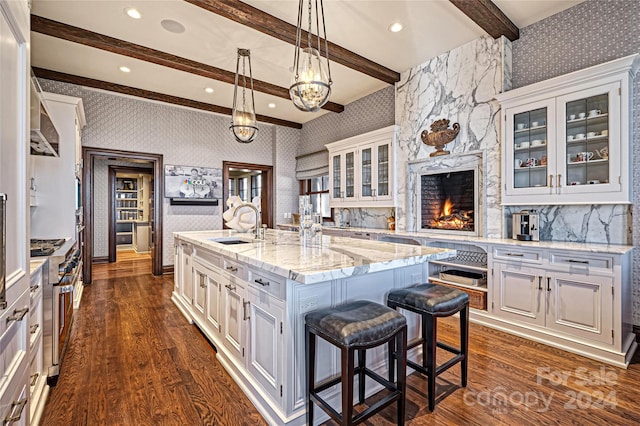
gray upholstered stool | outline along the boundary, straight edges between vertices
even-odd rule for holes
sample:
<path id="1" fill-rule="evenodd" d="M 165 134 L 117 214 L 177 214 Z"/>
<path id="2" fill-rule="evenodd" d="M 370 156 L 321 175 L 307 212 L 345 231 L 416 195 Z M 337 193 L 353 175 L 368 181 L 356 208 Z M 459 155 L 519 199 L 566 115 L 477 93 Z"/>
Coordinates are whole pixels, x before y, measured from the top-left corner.
<path id="1" fill-rule="evenodd" d="M 326 308 L 308 313 L 305 318 L 306 371 L 307 379 L 307 425 L 313 425 L 313 404 L 315 403 L 341 425 L 353 425 L 358 424 L 397 400 L 397 425 L 404 425 L 406 377 L 406 357 L 407 327 L 405 317 L 394 310 L 377 303 L 366 301 L 358 301 L 331 308 Z M 341 376 L 319 384 L 315 384 L 315 369 L 316 335 L 341 349 Z M 390 354 L 395 351 L 398 355 L 394 362 L 397 362 L 398 378 L 395 382 L 387 380 L 366 367 L 366 350 L 383 344 L 388 342 Z M 365 376 L 370 377 L 392 392 L 370 407 L 354 416 L 353 403 L 354 374 L 358 374 L 359 382 L 359 404 L 364 403 L 365 385 Z M 342 413 L 340 414 L 321 397 L 319 393 L 341 382 L 342 388 Z M 354 353 L 358 350 L 358 366 L 354 368 Z"/>
<path id="2" fill-rule="evenodd" d="M 465 292 L 445 286 L 433 284 L 422 284 L 417 286 L 391 291 L 387 298 L 387 305 L 392 308 L 401 308 L 422 315 L 422 338 L 412 343 L 407 350 L 422 344 L 422 366 L 408 359 L 407 366 L 426 375 L 428 382 L 428 398 L 429 408 L 432 412 L 435 407 L 435 380 L 437 376 L 459 362 L 461 363 L 461 386 L 466 388 L 467 382 L 468 350 L 468 320 L 469 298 Z M 453 315 L 460 311 L 460 348 L 458 349 L 437 341 L 437 317 L 445 317 Z M 436 347 L 444 349 L 456 355 L 438 367 L 436 361 Z M 393 380 L 393 365 L 391 359 L 399 354 L 390 353 L 390 358 L 389 380 Z"/>

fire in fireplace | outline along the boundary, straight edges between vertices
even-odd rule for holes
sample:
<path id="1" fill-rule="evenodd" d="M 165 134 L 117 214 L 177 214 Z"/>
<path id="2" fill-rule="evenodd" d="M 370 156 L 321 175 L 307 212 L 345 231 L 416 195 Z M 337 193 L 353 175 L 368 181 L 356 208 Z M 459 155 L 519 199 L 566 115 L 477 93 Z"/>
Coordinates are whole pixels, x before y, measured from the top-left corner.
<path id="1" fill-rule="evenodd" d="M 426 229 L 475 232 L 474 212 L 476 208 L 475 175 L 473 169 L 464 171 L 440 173 L 424 175 L 421 176 L 421 228 Z"/>

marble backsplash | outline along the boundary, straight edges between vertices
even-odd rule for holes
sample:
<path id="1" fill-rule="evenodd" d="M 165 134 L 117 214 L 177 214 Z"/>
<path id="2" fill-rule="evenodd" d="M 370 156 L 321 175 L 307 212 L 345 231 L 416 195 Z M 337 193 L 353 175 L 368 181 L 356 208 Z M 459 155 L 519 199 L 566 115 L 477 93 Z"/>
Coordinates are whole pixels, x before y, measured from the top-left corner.
<path id="1" fill-rule="evenodd" d="M 395 209 L 389 208 L 350 208 L 347 210 L 340 208 L 336 208 L 334 211 L 334 218 L 336 226 L 342 226 L 344 220 L 350 221 L 350 226 L 360 228 L 387 229 L 388 223 L 388 219 L 391 215 L 395 215 Z"/>
<path id="2" fill-rule="evenodd" d="M 452 123 L 458 122 L 461 128 L 458 137 L 445 148 L 455 155 L 481 150 L 484 160 L 484 176 L 483 201 L 486 215 L 493 220 L 486 220 L 485 237 L 501 237 L 501 226 L 502 210 L 500 203 L 500 140 L 499 105 L 494 99 L 495 95 L 511 87 L 511 53 L 510 42 L 503 37 L 497 40 L 487 37 L 482 37 L 402 73 L 401 80 L 396 86 L 396 123 L 398 127 L 398 146 L 409 162 L 428 158 L 434 148 L 424 145 L 419 135 L 437 119 L 446 118 Z M 399 161 L 397 165 L 399 207 L 397 211 L 397 229 L 415 231 L 415 218 L 407 216 L 416 214 L 407 204 L 411 199 L 412 189 L 408 180 L 407 163 Z"/>

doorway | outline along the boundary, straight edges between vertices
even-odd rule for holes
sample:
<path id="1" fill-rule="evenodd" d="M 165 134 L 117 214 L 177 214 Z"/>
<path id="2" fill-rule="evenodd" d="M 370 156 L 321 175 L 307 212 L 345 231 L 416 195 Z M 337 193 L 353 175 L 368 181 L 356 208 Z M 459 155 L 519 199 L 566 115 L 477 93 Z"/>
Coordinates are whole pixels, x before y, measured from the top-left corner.
<path id="1" fill-rule="evenodd" d="M 153 165 L 150 161 L 129 166 L 108 165 L 109 228 L 108 249 L 110 263 L 123 261 L 130 262 L 141 260 L 150 259 L 151 247 L 150 234 L 151 230 L 150 209 L 150 201 L 154 199 L 153 183 Z"/>
<path id="2" fill-rule="evenodd" d="M 259 196 L 261 201 L 261 222 L 270 228 L 274 227 L 272 206 L 273 204 L 273 166 L 225 161 L 223 161 L 223 199 L 225 203 L 230 195 L 238 195 L 246 202 L 251 202 L 255 196 Z M 225 204 L 223 210 L 227 207 Z"/>
<path id="3" fill-rule="evenodd" d="M 83 265 L 83 281 L 89 285 L 92 281 L 92 262 L 97 261 L 109 261 L 111 253 L 106 256 L 96 256 L 94 251 L 96 234 L 96 229 L 101 229 L 115 222 L 105 218 L 104 223 L 96 223 L 100 215 L 95 214 L 98 208 L 113 213 L 106 202 L 104 206 L 96 206 L 96 187 L 98 180 L 96 174 L 96 166 L 103 161 L 116 162 L 124 168 L 134 169 L 133 173 L 140 174 L 140 168 L 146 166 L 149 176 L 149 191 L 155 194 L 162 194 L 163 155 L 159 154 L 154 154 L 96 148 L 83 147 L 83 168 L 82 206 L 88 206 L 83 209 L 83 219 L 85 226 L 82 244 L 83 255 L 86 260 Z M 163 275 L 162 259 L 163 236 L 162 229 L 162 198 L 152 195 L 148 200 L 149 246 L 151 261 L 151 271 L 153 275 Z M 115 204 L 115 184 L 113 191 L 108 192 L 114 196 L 113 200 Z M 104 236 L 105 240 L 109 233 L 105 228 Z M 113 259 L 117 256 L 114 252 Z M 105 168 L 105 174 L 109 172 Z"/>

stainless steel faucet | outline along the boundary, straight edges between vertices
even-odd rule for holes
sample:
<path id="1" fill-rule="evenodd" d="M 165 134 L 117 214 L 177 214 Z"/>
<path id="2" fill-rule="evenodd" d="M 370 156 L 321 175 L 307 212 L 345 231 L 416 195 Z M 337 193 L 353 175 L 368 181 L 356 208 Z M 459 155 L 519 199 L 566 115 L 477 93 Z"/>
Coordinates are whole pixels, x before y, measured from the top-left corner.
<path id="1" fill-rule="evenodd" d="M 342 208 L 340 216 L 341 223 L 341 227 L 342 226 L 350 227 L 351 215 L 351 210 L 348 208 Z M 348 211 L 349 215 L 349 222 L 345 222 L 344 217 L 343 215 L 345 210 Z"/>
<path id="2" fill-rule="evenodd" d="M 256 217 L 256 221 L 254 233 L 254 237 L 257 239 L 260 238 L 264 239 L 264 233 L 261 238 L 262 229 L 261 216 L 260 212 L 256 206 L 252 203 L 243 203 L 235 209 L 233 217 L 237 217 L 236 216 L 240 208 L 246 206 L 252 208 L 255 213 Z"/>

